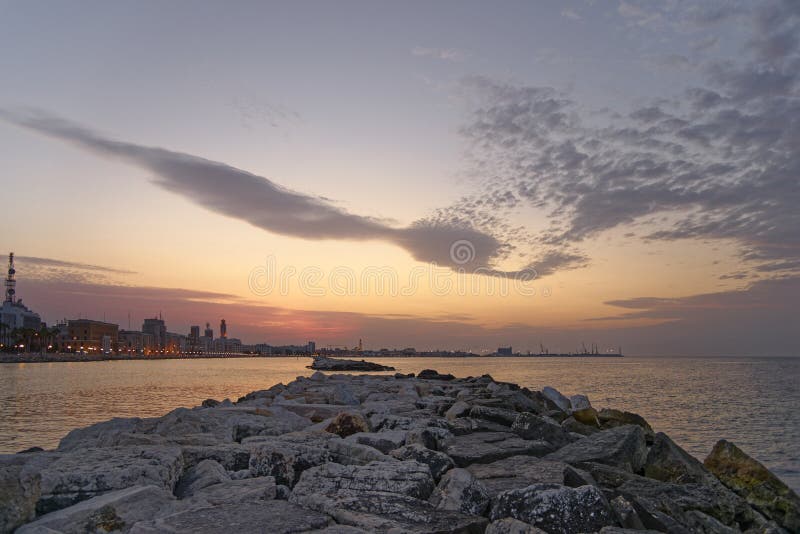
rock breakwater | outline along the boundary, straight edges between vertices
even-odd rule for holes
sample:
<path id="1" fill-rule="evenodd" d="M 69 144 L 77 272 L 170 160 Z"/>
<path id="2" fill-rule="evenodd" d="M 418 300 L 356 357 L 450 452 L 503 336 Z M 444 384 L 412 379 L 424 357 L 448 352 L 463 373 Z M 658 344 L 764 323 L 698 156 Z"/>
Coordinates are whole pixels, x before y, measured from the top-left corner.
<path id="1" fill-rule="evenodd" d="M 552 387 L 535 392 L 488 376 L 461 378 L 426 370 L 418 375 L 339 375 L 318 373 L 246 395 L 235 402 L 210 400 L 193 409 L 179 408 L 158 419 L 115 419 L 70 432 L 55 449 L 0 456 L 0 532 L 41 533 L 129 532 L 134 533 L 310 532 L 331 533 L 396 532 L 459 533 L 612 533 L 637 531 L 723 533 L 779 533 L 800 531 L 800 498 L 765 468 L 730 442 L 720 441 L 703 464 L 636 414 L 609 409 L 596 410 L 584 395 L 564 396 Z"/>

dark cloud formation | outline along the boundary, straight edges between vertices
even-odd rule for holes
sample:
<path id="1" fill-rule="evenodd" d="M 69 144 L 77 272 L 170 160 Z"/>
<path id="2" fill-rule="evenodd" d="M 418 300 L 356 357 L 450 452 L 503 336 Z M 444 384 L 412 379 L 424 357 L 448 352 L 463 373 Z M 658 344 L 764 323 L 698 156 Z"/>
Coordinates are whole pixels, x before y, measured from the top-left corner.
<path id="1" fill-rule="evenodd" d="M 495 269 L 491 264 L 501 256 L 503 245 L 492 233 L 478 230 L 465 222 L 446 224 L 430 220 L 420 221 L 406 228 L 394 228 L 386 221 L 350 213 L 333 205 L 325 199 L 293 191 L 267 179 L 222 163 L 183 153 L 114 140 L 70 122 L 39 111 L 19 113 L 0 110 L 0 118 L 43 134 L 66 141 L 103 156 L 117 158 L 155 173 L 154 183 L 164 189 L 184 197 L 214 212 L 245 221 L 257 227 L 279 234 L 309 239 L 382 240 L 402 246 L 417 260 L 469 271 L 480 269 L 485 273 L 500 276 L 513 276 L 519 273 Z M 468 256 L 453 258 L 454 243 L 468 243 Z"/>
<path id="2" fill-rule="evenodd" d="M 566 260 L 560 267 L 582 265 L 580 247 L 584 241 L 610 229 L 653 222 L 658 217 L 658 229 L 641 236 L 648 240 L 703 239 L 731 239 L 740 243 L 742 257 L 760 273 L 794 273 L 800 271 L 800 111 L 800 3 L 792 1 L 767 2 L 744 15 L 740 6 L 715 5 L 713 12 L 692 10 L 682 18 L 698 25 L 713 24 L 732 16 L 747 19 L 751 34 L 742 60 L 709 61 L 701 66 L 707 84 L 623 113 L 613 113 L 601 121 L 567 94 L 548 87 L 529 87 L 500 83 L 483 77 L 468 78 L 464 83 L 481 103 L 461 131 L 471 144 L 475 174 L 483 178 L 484 192 L 438 214 L 442 220 L 460 220 L 465 206 L 479 228 L 482 220 L 491 227 L 522 205 L 546 210 L 551 224 L 526 238 L 543 252 Z M 657 21 L 638 4 L 626 6 L 626 13 L 638 21 Z"/>

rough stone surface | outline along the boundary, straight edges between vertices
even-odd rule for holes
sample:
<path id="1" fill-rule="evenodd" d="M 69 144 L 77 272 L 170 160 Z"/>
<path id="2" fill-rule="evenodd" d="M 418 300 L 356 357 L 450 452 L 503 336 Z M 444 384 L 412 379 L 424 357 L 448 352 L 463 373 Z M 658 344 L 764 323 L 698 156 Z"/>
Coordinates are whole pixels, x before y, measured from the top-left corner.
<path id="1" fill-rule="evenodd" d="M 203 460 L 198 464 L 185 472 L 178 482 L 174 492 L 178 498 L 184 498 L 192 495 L 197 491 L 209 486 L 230 480 L 231 478 L 223 466 L 214 460 Z"/>
<path id="2" fill-rule="evenodd" d="M 646 420 L 640 415 L 630 412 L 607 408 L 603 408 L 598 413 L 598 419 L 603 429 L 632 424 L 642 427 L 648 439 L 652 439 L 655 434 L 652 428 Z"/>
<path id="3" fill-rule="evenodd" d="M 570 488 L 553 484 L 537 484 L 521 489 L 502 492 L 493 504 L 490 516 L 492 520 L 510 517 L 523 521 L 549 532 L 572 534 L 597 531 L 606 526 L 616 525 L 614 515 L 606 499 L 600 490 L 593 486 L 582 486 L 578 488 Z"/>
<path id="4" fill-rule="evenodd" d="M 331 520 L 327 515 L 311 511 L 281 500 L 259 502 L 228 503 L 217 506 L 183 511 L 150 521 L 137 522 L 131 530 L 131 534 L 175 533 L 214 534 L 229 532 L 245 533 L 250 532 L 261 532 L 273 534 L 288 534 L 323 528 L 331 524 Z"/>
<path id="5" fill-rule="evenodd" d="M 549 386 L 547 386 L 542 389 L 543 396 L 561 410 L 565 412 L 571 412 L 571 404 L 570 400 L 556 389 Z"/>
<path id="6" fill-rule="evenodd" d="M 369 432 L 370 428 L 369 423 L 359 414 L 343 412 L 336 415 L 332 422 L 326 426 L 325 431 L 331 433 L 335 434 L 343 438 L 361 432 Z"/>
<path id="7" fill-rule="evenodd" d="M 490 499 L 489 493 L 485 486 L 466 469 L 456 468 L 449 471 L 441 480 L 431 496 L 430 501 L 437 509 L 457 511 L 474 515 L 483 515 L 489 505 Z"/>
<path id="8" fill-rule="evenodd" d="M 322 371 L 394 371 L 395 367 L 381 365 L 376 363 L 363 360 L 353 360 L 338 358 L 330 358 L 318 356 L 313 358 L 313 363 L 307 368 Z"/>
<path id="9" fill-rule="evenodd" d="M 453 468 L 455 464 L 451 458 L 443 453 L 429 449 L 419 444 L 410 444 L 395 450 L 390 453 L 391 456 L 400 460 L 414 460 L 428 466 L 433 477 L 437 481 L 448 471 Z"/>
<path id="10" fill-rule="evenodd" d="M 534 484 L 555 484 L 575 487 L 593 483 L 593 479 L 590 475 L 563 462 L 546 460 L 530 456 L 514 456 L 487 464 L 473 464 L 467 468 L 487 489 L 492 498 L 505 491 L 524 488 Z"/>
<path id="11" fill-rule="evenodd" d="M 546 416 L 541 416 L 530 413 L 519 413 L 511 426 L 512 431 L 524 439 L 535 440 L 542 440 L 546 441 L 555 447 L 560 447 L 573 441 L 565 430 L 554 420 Z"/>
<path id="12" fill-rule="evenodd" d="M 622 468 L 631 472 L 637 472 L 643 467 L 647 453 L 644 432 L 639 426 L 628 425 L 599 432 L 572 443 L 547 456 L 548 459 L 561 460 L 571 464 L 579 464 L 583 462 L 594 462 L 603 463 Z"/>
<path id="13" fill-rule="evenodd" d="M 506 432 L 478 432 L 454 437 L 445 448 L 444 452 L 450 456 L 459 467 L 464 467 L 477 463 L 488 463 L 512 456 L 520 455 L 543 456 L 551 452 L 553 448 L 549 443 L 539 440 L 525 440 L 512 433 Z"/>
<path id="14" fill-rule="evenodd" d="M 400 430 L 390 430 L 381 432 L 362 432 L 350 435 L 345 440 L 372 447 L 386 454 L 404 445 L 406 441 L 407 432 Z"/>
<path id="15" fill-rule="evenodd" d="M 69 507 L 47 514 L 17 530 L 20 534 L 33 534 L 43 528 L 49 528 L 60 532 L 76 534 L 90 532 L 127 531 L 137 522 L 153 518 L 170 505 L 174 497 L 162 488 L 153 486 L 136 486 L 111 492 L 81 502 Z"/>
<path id="16" fill-rule="evenodd" d="M 39 471 L 43 465 L 54 459 L 48 455 L 40 453 L 34 453 L 30 455 L 0 455 L 0 532 L 11 532 L 18 526 L 33 519 L 36 514 L 36 506 L 41 494 L 41 478 Z"/>
<path id="17" fill-rule="evenodd" d="M 37 505 L 37 511 L 39 515 L 60 509 L 107 492 L 142 485 L 154 485 L 171 493 L 182 471 L 183 463 L 181 450 L 177 447 L 132 446 L 77 450 L 62 455 L 48 465 L 40 472 L 41 480 L 41 495 Z"/>
<path id="18" fill-rule="evenodd" d="M 726 485 L 766 516 L 790 531 L 800 531 L 800 497 L 760 463 L 749 456 L 731 442 L 719 440 L 703 464 Z"/>
<path id="19" fill-rule="evenodd" d="M 479 406 L 473 406 L 470 410 L 469 414 L 470 418 L 487 420 L 501 425 L 510 427 L 515 421 L 518 415 L 516 411 L 495 407 Z"/>
<path id="20" fill-rule="evenodd" d="M 270 476 L 275 477 L 277 483 L 293 487 L 303 471 L 311 467 L 323 464 L 332 460 L 331 455 L 328 450 L 316 444 L 311 445 L 296 443 L 280 438 L 265 438 L 247 442 L 251 454 L 249 468 L 252 476 Z"/>
<path id="21" fill-rule="evenodd" d="M 659 433 L 654 436 L 653 444 L 648 451 L 644 466 L 644 473 L 647 477 L 666 482 L 679 483 L 720 484 L 715 476 L 708 471 L 700 461 L 690 455 L 671 440 L 666 434 Z"/>

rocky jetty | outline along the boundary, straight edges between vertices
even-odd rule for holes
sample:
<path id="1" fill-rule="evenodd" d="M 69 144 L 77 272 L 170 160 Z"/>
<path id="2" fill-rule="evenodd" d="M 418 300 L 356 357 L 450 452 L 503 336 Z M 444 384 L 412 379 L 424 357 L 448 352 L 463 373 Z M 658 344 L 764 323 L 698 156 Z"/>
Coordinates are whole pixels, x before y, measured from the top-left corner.
<path id="1" fill-rule="evenodd" d="M 485 533 L 622 533 L 639 531 L 681 533 L 779 533 L 800 531 L 798 496 L 760 464 L 729 442 L 718 442 L 704 465 L 636 414 L 609 409 L 596 410 L 585 396 L 566 397 L 551 387 L 538 392 L 493 380 L 490 376 L 459 378 L 429 370 L 414 376 L 315 374 L 249 394 L 235 402 L 210 400 L 193 409 L 181 408 L 156 419 L 115 419 L 70 432 L 55 449 L 0 456 L 0 532 L 37 533 L 287 533 L 306 532 L 350 534 L 370 532 Z"/>
<path id="2" fill-rule="evenodd" d="M 386 366 L 376 363 L 363 360 L 354 360 L 338 358 L 332 358 L 319 356 L 315 356 L 311 365 L 306 367 L 313 370 L 338 372 L 345 371 L 378 372 L 381 371 L 394 371 L 395 367 Z"/>

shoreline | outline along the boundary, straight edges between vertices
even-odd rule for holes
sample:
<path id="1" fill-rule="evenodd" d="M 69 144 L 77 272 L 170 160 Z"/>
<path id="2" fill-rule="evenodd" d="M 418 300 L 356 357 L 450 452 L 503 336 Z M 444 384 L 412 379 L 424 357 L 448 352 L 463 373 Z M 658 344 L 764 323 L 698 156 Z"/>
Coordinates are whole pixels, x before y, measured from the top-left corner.
<path id="1" fill-rule="evenodd" d="M 97 355 L 66 353 L 49 353 L 44 355 L 36 353 L 14 354 L 0 354 L 0 364 L 31 363 L 73 363 L 111 361 L 127 361 L 213 359 L 242 358 L 268 359 L 273 358 L 311 358 L 311 355 L 268 355 L 236 353 L 215 354 L 173 354 L 141 355 Z M 459 359 L 488 358 L 523 358 L 538 359 L 561 358 L 578 359 L 582 358 L 601 359 L 622 359 L 625 355 L 569 354 L 552 354 L 546 355 L 534 354 L 528 355 L 524 354 L 508 355 L 431 355 L 427 354 L 411 355 L 394 355 L 366 355 L 371 358 L 391 358 L 414 359 L 436 358 Z M 335 359 L 341 358 L 364 357 L 361 353 L 326 356 Z"/>

